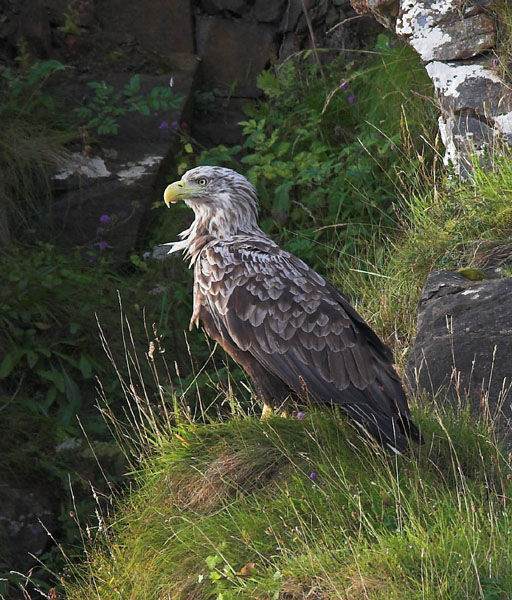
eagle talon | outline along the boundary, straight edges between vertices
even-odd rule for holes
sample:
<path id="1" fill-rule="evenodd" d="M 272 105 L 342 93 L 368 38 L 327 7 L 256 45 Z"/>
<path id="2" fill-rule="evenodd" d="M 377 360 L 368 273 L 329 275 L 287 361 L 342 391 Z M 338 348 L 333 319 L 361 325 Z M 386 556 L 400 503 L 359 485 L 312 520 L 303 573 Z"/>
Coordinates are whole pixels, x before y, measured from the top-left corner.
<path id="1" fill-rule="evenodd" d="M 261 416 L 261 420 L 264 420 L 269 418 L 270 417 L 274 414 L 273 408 L 269 405 L 268 404 L 264 404 Z"/>

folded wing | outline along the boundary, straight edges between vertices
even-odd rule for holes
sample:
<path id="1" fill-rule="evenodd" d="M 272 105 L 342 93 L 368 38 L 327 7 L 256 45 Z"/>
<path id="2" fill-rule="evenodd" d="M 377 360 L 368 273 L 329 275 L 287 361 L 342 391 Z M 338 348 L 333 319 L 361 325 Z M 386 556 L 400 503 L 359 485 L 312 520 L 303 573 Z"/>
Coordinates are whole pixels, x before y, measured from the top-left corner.
<path id="1" fill-rule="evenodd" d="M 389 446 L 403 451 L 407 445 L 405 435 L 419 436 L 411 421 L 405 394 L 392 365 L 392 354 L 352 307 L 344 296 L 298 258 L 269 243 L 242 243 L 215 244 L 202 250 L 201 260 L 196 263 L 196 305 L 208 312 L 221 334 L 242 351 L 248 352 L 270 373 L 281 380 L 294 393 L 313 402 L 340 405 L 357 423 Z"/>

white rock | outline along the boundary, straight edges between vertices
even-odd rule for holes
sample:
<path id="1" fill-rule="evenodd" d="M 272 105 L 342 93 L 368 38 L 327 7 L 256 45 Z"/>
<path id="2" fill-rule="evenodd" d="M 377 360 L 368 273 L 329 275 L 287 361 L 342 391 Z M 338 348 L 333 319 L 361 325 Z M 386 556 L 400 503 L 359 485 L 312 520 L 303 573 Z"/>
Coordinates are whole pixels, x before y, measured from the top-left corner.
<path id="1" fill-rule="evenodd" d="M 123 169 L 117 172 L 117 176 L 121 179 L 126 180 L 130 183 L 138 179 L 148 173 L 155 164 L 159 163 L 163 160 L 163 156 L 146 156 L 141 161 L 125 164 Z"/>
<path id="2" fill-rule="evenodd" d="M 460 165 L 461 156 L 455 144 L 453 134 L 453 130 L 455 122 L 453 118 L 449 117 L 440 116 L 438 120 L 439 130 L 445 149 L 445 154 L 443 160 L 444 163 L 447 167 L 450 163 L 455 166 Z"/>
<path id="3" fill-rule="evenodd" d="M 61 170 L 55 174 L 54 178 L 58 180 L 64 180 L 73 175 L 81 175 L 93 178 L 98 178 L 109 177 L 111 174 L 106 167 L 104 160 L 101 157 L 97 156 L 86 157 L 78 153 L 72 153 L 70 159 L 61 164 Z"/>
<path id="4" fill-rule="evenodd" d="M 460 96 L 459 86 L 471 79 L 484 78 L 496 83 L 502 83 L 500 79 L 490 70 L 480 65 L 474 64 L 466 65 L 462 65 L 437 61 L 433 61 L 426 65 L 427 72 L 439 92 L 446 96 L 451 96 L 455 98 Z"/>
<path id="5" fill-rule="evenodd" d="M 426 1 L 406 0 L 401 3 L 401 12 L 397 20 L 396 27 L 396 33 L 400 36 L 410 36 L 409 43 L 420 55 L 423 61 L 432 60 L 434 51 L 438 47 L 453 40 L 448 34 L 443 33 L 442 29 L 436 25 L 441 17 L 453 11 L 457 0 L 440 0 L 434 3 Z"/>
<path id="6" fill-rule="evenodd" d="M 499 115 L 493 117 L 494 123 L 501 133 L 506 134 L 512 134 L 512 112 L 510 112 L 505 114 Z"/>

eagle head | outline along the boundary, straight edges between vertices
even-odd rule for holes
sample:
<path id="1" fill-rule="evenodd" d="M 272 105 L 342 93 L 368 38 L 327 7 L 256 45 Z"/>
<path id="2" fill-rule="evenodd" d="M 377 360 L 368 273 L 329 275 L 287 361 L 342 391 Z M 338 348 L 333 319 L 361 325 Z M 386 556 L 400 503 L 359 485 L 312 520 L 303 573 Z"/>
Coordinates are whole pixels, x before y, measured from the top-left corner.
<path id="1" fill-rule="evenodd" d="M 164 200 L 167 206 L 182 200 L 194 211 L 197 222 L 206 228 L 212 236 L 225 238 L 243 232 L 248 233 L 257 228 L 257 214 L 258 200 L 255 188 L 244 176 L 228 168 L 208 166 L 200 166 L 187 171 L 180 180 L 168 185 L 164 193 Z"/>

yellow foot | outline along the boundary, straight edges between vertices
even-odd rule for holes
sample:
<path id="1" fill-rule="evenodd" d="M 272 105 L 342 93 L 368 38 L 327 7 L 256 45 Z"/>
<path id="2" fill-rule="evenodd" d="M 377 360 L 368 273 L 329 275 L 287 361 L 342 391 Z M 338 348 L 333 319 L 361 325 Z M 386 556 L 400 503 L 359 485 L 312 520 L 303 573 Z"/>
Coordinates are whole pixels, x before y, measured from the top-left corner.
<path id="1" fill-rule="evenodd" d="M 273 414 L 273 410 L 272 407 L 266 404 L 264 404 L 264 405 L 261 417 L 262 420 L 268 418 Z"/>

